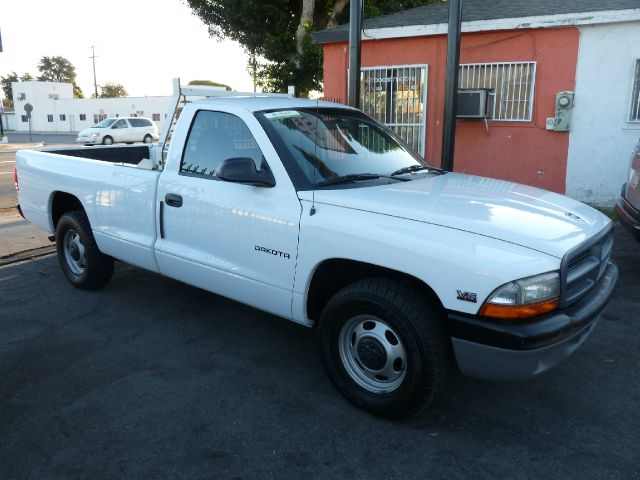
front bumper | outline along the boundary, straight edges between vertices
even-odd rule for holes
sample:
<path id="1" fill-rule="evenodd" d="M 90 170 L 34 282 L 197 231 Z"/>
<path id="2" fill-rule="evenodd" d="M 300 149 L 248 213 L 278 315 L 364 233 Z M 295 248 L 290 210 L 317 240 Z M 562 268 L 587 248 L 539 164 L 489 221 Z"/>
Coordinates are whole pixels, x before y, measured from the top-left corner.
<path id="1" fill-rule="evenodd" d="M 102 139 L 98 137 L 77 137 L 75 141 L 75 143 L 89 144 L 98 144 L 102 142 Z"/>
<path id="2" fill-rule="evenodd" d="M 613 207 L 618 218 L 623 225 L 632 235 L 640 243 L 640 211 L 628 202 L 623 193 L 618 203 Z"/>
<path id="3" fill-rule="evenodd" d="M 511 381 L 527 379 L 538 375 L 558 365 L 579 348 L 594 329 L 600 314 L 612 296 L 618 279 L 618 268 L 610 262 L 598 282 L 585 298 L 565 309 L 540 316 L 527 323 L 514 324 L 491 322 L 481 317 L 451 312 L 447 315 L 453 348 L 459 369 L 464 375 L 496 381 Z"/>

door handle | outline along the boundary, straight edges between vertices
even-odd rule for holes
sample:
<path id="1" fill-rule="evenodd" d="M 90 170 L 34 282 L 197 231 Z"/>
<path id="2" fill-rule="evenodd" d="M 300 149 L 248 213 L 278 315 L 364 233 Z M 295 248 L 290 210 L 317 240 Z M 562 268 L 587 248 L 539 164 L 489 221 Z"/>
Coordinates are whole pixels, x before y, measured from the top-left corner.
<path id="1" fill-rule="evenodd" d="M 167 193 L 165 197 L 165 202 L 167 206 L 175 207 L 177 208 L 181 207 L 183 203 L 183 199 L 181 195 L 169 193 Z"/>

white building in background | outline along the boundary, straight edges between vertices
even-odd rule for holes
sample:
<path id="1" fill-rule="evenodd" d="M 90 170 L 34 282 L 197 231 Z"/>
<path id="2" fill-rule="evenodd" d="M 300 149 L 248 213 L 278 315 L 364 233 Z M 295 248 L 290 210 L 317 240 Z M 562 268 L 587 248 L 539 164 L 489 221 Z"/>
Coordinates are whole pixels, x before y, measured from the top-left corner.
<path id="1" fill-rule="evenodd" d="M 33 107 L 31 114 L 31 129 L 35 132 L 77 132 L 90 127 L 99 121 L 107 117 L 130 116 L 146 117 L 151 119 L 161 131 L 165 118 L 169 112 L 172 96 L 101 98 L 77 99 L 73 98 L 73 86 L 68 83 L 32 81 L 28 82 L 12 82 L 15 117 L 15 130 L 19 132 L 29 131 L 29 124 L 27 113 L 24 108 L 27 103 Z"/>
<path id="2" fill-rule="evenodd" d="M 0 116 L 2 120 L 2 124 L 4 131 L 10 131 L 15 130 L 15 115 L 13 110 L 5 109 L 4 111 L 0 111 Z"/>

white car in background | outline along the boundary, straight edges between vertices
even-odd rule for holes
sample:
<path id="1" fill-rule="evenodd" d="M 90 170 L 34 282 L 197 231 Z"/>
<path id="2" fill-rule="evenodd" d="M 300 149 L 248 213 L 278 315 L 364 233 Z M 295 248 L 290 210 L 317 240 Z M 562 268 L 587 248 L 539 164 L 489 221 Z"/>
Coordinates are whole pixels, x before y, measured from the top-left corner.
<path id="1" fill-rule="evenodd" d="M 158 129 L 151 119 L 136 117 L 120 117 L 118 118 L 109 118 L 105 119 L 88 129 L 81 131 L 76 139 L 76 143 L 82 143 L 86 145 L 94 145 L 98 144 L 111 145 L 115 143 L 131 143 L 136 142 L 151 143 L 159 139 L 159 134 Z"/>

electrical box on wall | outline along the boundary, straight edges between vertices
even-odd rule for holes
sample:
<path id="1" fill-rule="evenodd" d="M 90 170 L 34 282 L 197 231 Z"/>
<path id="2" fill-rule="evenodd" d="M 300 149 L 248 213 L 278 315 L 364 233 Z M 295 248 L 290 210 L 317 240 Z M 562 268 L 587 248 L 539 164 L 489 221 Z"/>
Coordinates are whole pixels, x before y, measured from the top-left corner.
<path id="1" fill-rule="evenodd" d="M 556 93 L 555 114 L 553 130 L 556 131 L 569 131 L 571 122 L 572 111 L 574 106 L 574 92 L 568 91 Z M 546 129 L 549 129 L 548 124 Z"/>

